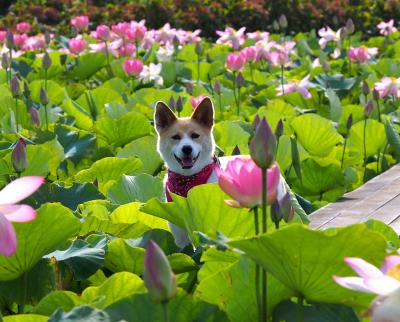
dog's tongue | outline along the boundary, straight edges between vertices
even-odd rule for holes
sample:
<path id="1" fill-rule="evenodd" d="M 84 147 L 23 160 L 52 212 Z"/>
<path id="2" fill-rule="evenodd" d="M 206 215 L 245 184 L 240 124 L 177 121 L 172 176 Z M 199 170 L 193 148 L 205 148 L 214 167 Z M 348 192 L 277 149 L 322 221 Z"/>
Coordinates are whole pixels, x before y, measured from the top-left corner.
<path id="1" fill-rule="evenodd" d="M 183 158 L 181 159 L 183 167 L 185 168 L 189 168 L 193 166 L 194 160 L 195 159 L 189 158 Z"/>

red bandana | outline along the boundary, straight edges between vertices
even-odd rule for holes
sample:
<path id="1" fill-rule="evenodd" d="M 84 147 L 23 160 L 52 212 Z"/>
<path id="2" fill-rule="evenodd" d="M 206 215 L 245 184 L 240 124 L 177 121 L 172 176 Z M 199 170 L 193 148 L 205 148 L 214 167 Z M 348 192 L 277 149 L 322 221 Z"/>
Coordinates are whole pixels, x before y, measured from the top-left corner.
<path id="1" fill-rule="evenodd" d="M 218 158 L 214 157 L 214 162 L 206 166 L 199 172 L 191 176 L 185 176 L 172 171 L 168 169 L 168 177 L 166 185 L 166 197 L 168 202 L 172 202 L 172 199 L 169 192 L 185 197 L 187 197 L 188 191 L 192 188 L 199 185 L 207 183 L 207 182 L 213 171 L 216 167 L 220 167 L 219 166 Z"/>

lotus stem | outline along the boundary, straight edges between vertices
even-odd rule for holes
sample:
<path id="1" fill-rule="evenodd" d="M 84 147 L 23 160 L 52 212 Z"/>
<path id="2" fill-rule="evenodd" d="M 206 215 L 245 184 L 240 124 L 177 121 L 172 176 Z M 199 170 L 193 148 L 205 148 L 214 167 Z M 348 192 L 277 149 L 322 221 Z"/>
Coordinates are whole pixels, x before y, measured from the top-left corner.
<path id="1" fill-rule="evenodd" d="M 367 160 L 366 143 L 366 129 L 367 123 L 367 119 L 366 117 L 364 121 L 363 134 L 363 141 L 364 157 L 364 181 L 365 179 L 366 168 Z"/>
<path id="2" fill-rule="evenodd" d="M 162 303 L 163 310 L 164 322 L 169 322 L 168 309 L 168 301 L 165 301 L 163 302 Z"/>
<path id="3" fill-rule="evenodd" d="M 378 113 L 378 119 L 380 123 L 381 121 L 381 114 L 379 100 L 376 100 Z"/>
<path id="4" fill-rule="evenodd" d="M 284 95 L 284 67 L 285 66 L 281 65 L 281 85 L 282 95 Z"/>
<path id="5" fill-rule="evenodd" d="M 221 119 L 222 117 L 222 103 L 221 94 L 218 94 L 219 105 L 219 109 L 221 114 Z"/>
<path id="6" fill-rule="evenodd" d="M 19 132 L 18 117 L 18 99 L 19 98 L 15 97 L 15 116 L 16 130 L 17 134 Z"/>
<path id="7" fill-rule="evenodd" d="M 267 233 L 267 168 L 262 168 L 262 224 L 262 232 L 263 234 Z M 267 321 L 267 305 L 268 301 L 267 296 L 267 273 L 265 269 L 263 269 L 262 272 L 262 322 Z"/>
<path id="8" fill-rule="evenodd" d="M 259 322 L 265 322 L 263 321 L 262 320 L 262 313 L 261 315 L 262 309 L 262 304 L 260 294 L 260 273 L 261 269 L 260 265 L 256 263 L 255 278 L 256 299 L 257 303 L 258 313 Z M 259 221 L 258 208 L 257 206 L 253 208 L 254 215 L 255 231 L 255 235 L 259 235 Z"/>
<path id="9" fill-rule="evenodd" d="M 297 298 L 296 315 L 296 321 L 299 322 L 303 322 L 304 320 L 304 313 L 303 302 L 303 298 L 304 297 L 300 296 Z"/>
<path id="10" fill-rule="evenodd" d="M 341 167 L 343 170 L 344 160 L 345 152 L 347 144 L 347 137 L 345 137 L 343 151 L 341 161 Z"/>
<path id="11" fill-rule="evenodd" d="M 113 77 L 113 73 L 111 68 L 109 56 L 108 44 L 106 40 L 104 43 L 105 43 L 105 51 L 107 62 L 107 69 L 108 75 L 110 78 Z"/>

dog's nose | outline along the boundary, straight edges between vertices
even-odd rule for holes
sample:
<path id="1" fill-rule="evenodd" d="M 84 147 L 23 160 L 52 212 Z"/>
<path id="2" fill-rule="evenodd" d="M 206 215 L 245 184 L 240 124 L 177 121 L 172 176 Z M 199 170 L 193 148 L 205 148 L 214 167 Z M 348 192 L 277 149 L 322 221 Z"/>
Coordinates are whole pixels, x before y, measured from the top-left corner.
<path id="1" fill-rule="evenodd" d="M 192 147 L 190 145 L 186 145 L 182 147 L 182 150 L 183 154 L 188 155 L 190 155 L 192 152 Z"/>

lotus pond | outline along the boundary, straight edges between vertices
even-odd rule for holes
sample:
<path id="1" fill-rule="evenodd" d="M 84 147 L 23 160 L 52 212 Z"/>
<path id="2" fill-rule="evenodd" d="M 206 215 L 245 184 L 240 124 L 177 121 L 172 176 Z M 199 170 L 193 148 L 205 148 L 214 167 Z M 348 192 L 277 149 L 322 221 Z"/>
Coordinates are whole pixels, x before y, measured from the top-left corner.
<path id="1" fill-rule="evenodd" d="M 328 28 L 289 36 L 284 20 L 280 21 L 280 32 L 246 33 L 245 29 L 219 31 L 217 42 L 200 38 L 200 31 L 177 30 L 168 25 L 158 30 L 148 30 L 143 22 L 121 23 L 111 27 L 95 25 L 89 33 L 85 17 L 75 17 L 69 35 L 31 35 L 27 24 L 10 31 L 0 31 L 2 66 L 0 72 L 0 187 L 5 186 L 19 177 L 38 176 L 45 178 L 43 185 L 23 203 L 36 209 L 36 220 L 12 223 L 16 233 L 15 250 L 0 255 L 0 315 L 5 322 L 48 321 L 219 321 L 363 321 L 380 321 L 378 302 L 366 313 L 376 295 L 348 289 L 335 283 L 333 276 L 354 276 L 361 271 L 347 258 L 360 258 L 379 267 L 389 255 L 396 261 L 400 244 L 397 234 L 382 222 L 374 221 L 326 231 L 315 231 L 307 228 L 308 214 L 356 188 L 400 161 L 399 111 L 400 81 L 400 34 L 389 24 L 380 27 L 381 35 L 370 37 L 355 29 L 351 22 L 336 32 Z M 163 100 L 182 117 L 190 115 L 202 96 L 210 96 L 215 108 L 214 133 L 218 155 L 249 154 L 249 142 L 254 135 L 254 120 L 266 119 L 276 136 L 276 159 L 282 173 L 298 200 L 293 221 L 280 225 L 278 230 L 268 218 L 268 232 L 255 236 L 253 213 L 246 208 L 232 208 L 224 202 L 229 198 L 217 184 L 202 185 L 191 190 L 187 198 L 173 195 L 173 203 L 164 203 L 163 180 L 166 171 L 156 149 L 156 134 L 152 124 L 155 102 Z M 156 250 L 166 255 L 177 285 L 168 297 L 157 301 L 144 281 L 146 249 L 150 240 L 159 246 Z M 260 314 L 255 282 L 260 271 L 267 273 L 266 313 Z M 175 244 L 168 221 L 186 230 L 193 244 L 182 249 Z M 8 203 L 0 198 L 0 227 L 7 208 Z M 398 280 L 398 265 L 382 274 Z M 385 312 L 393 312 L 393 307 L 387 306 Z M 173 277 L 164 271 L 160 275 Z"/>

